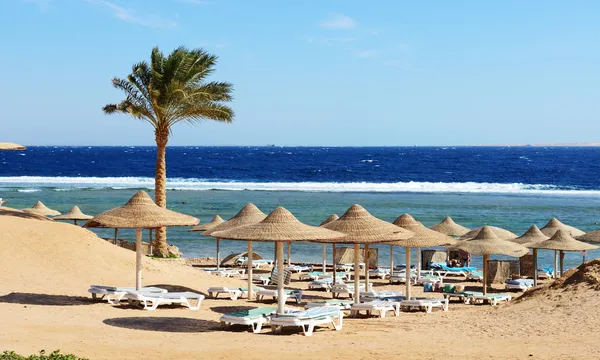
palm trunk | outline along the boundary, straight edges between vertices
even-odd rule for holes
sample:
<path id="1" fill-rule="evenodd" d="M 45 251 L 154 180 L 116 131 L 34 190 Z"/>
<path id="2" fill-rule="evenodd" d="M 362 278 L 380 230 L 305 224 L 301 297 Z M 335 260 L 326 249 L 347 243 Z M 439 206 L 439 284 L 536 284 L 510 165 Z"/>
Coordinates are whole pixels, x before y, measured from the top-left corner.
<path id="1" fill-rule="evenodd" d="M 168 131 L 162 131 L 158 129 L 155 132 L 157 148 L 157 153 L 155 175 L 155 201 L 158 206 L 166 208 L 166 148 L 168 141 Z M 154 247 L 155 255 L 164 257 L 168 257 L 168 251 L 166 229 L 167 228 L 163 227 L 156 230 L 156 234 Z"/>

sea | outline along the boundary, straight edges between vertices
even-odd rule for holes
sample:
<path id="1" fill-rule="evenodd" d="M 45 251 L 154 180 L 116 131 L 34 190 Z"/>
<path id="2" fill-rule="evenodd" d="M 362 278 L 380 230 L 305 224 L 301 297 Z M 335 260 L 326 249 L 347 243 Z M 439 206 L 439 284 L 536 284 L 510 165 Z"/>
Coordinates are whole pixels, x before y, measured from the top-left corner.
<path id="1" fill-rule="evenodd" d="M 600 148 L 590 147 L 231 147 L 192 147 L 167 148 L 168 205 L 170 209 L 196 216 L 206 223 L 216 214 L 227 220 L 248 202 L 254 203 L 266 214 L 278 206 L 287 207 L 301 222 L 316 225 L 333 213 L 340 214 L 357 202 L 378 218 L 391 221 L 403 213 L 409 213 L 426 226 L 432 226 L 448 215 L 462 225 L 473 228 L 488 224 L 501 227 L 520 235 L 533 223 L 541 227 L 551 218 L 556 217 L 566 224 L 588 231 L 600 229 Z M 0 152 L 0 195 L 11 208 L 27 208 L 38 200 L 64 213 L 76 204 L 86 213 L 93 215 L 123 204 L 139 189 L 146 189 L 152 196 L 156 147 L 79 147 L 47 146 Z M 215 257 L 215 240 L 181 228 L 169 228 L 167 241 L 179 247 L 185 257 Z M 292 261 L 321 262 L 321 245 L 308 243 L 295 243 L 292 247 Z M 221 241 L 221 255 L 245 251 L 247 243 L 238 241 Z M 253 248 L 265 258 L 273 258 L 273 243 L 256 243 Z M 565 255 L 566 268 L 581 264 L 583 253 L 573 252 Z M 389 263 L 389 246 L 377 246 L 381 266 Z M 540 250 L 540 264 L 551 267 L 554 252 Z M 398 246 L 394 252 L 396 263 L 404 263 L 404 249 Z M 118 237 L 134 239 L 134 230 L 121 230 Z M 112 237 L 112 230 L 93 229 L 101 236 Z M 585 253 L 587 259 L 600 257 L 600 250 Z M 474 264 L 481 266 L 481 258 L 474 256 Z"/>

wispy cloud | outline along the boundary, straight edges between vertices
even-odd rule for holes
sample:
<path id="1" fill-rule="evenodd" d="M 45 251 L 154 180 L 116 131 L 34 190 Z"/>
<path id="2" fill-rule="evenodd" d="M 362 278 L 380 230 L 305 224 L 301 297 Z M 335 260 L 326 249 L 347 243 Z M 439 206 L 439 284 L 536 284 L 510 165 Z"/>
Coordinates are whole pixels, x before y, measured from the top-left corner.
<path id="1" fill-rule="evenodd" d="M 52 1 L 53 0 L 22 0 L 22 2 L 35 5 L 39 10 L 43 12 L 47 10 L 51 7 Z"/>
<path id="2" fill-rule="evenodd" d="M 334 29 L 350 29 L 354 28 L 358 25 L 356 21 L 352 18 L 348 16 L 340 14 L 333 14 L 328 18 L 320 23 L 319 26 L 323 28 Z"/>
<path id="3" fill-rule="evenodd" d="M 135 10 L 124 8 L 110 1 L 104 0 L 84 0 L 89 3 L 101 5 L 111 10 L 113 14 L 113 16 L 123 21 L 148 27 L 155 28 L 166 28 L 171 29 L 177 27 L 177 23 L 175 21 L 163 18 L 157 15 L 139 15 Z"/>
<path id="4" fill-rule="evenodd" d="M 358 51 L 354 53 L 355 56 L 361 58 L 370 58 L 374 57 L 378 55 L 378 52 L 375 50 L 370 49 L 372 50 L 366 50 Z"/>

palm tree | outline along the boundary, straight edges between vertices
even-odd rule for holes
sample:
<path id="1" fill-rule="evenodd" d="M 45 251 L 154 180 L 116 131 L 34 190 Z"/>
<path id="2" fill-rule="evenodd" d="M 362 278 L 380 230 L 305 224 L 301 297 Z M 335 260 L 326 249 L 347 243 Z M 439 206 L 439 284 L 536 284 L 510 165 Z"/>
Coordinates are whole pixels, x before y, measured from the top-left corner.
<path id="1" fill-rule="evenodd" d="M 133 65 L 131 74 L 125 79 L 115 78 L 111 81 L 114 87 L 124 92 L 127 97 L 118 104 L 108 104 L 102 108 L 105 114 L 124 113 L 145 121 L 154 128 L 157 153 L 155 175 L 155 201 L 158 206 L 166 207 L 166 148 L 173 126 L 179 122 L 195 123 L 206 119 L 229 123 L 233 121 L 234 111 L 224 103 L 231 101 L 233 88 L 232 84 L 224 82 L 206 82 L 206 78 L 214 71 L 217 57 L 200 49 L 189 50 L 180 46 L 167 57 L 156 47 L 152 50 L 150 64 L 143 62 Z M 156 232 L 155 250 L 158 256 L 168 256 L 165 227 Z"/>

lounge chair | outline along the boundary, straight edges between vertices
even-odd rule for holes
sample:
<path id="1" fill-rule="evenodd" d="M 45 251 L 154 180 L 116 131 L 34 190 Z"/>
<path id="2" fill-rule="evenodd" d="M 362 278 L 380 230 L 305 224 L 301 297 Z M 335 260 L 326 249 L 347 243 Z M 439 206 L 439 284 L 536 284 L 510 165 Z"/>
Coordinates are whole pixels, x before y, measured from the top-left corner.
<path id="1" fill-rule="evenodd" d="M 354 301 L 350 299 L 326 299 L 328 300 L 308 302 L 305 306 L 306 310 L 307 309 L 315 307 L 330 306 L 336 306 L 340 308 L 342 310 L 349 310 L 354 303 Z"/>
<path id="2" fill-rule="evenodd" d="M 278 277 L 278 273 L 276 268 L 274 268 L 271 273 L 272 274 L 268 275 L 253 274 L 253 281 L 256 281 L 261 283 L 266 286 L 267 285 L 277 285 Z M 284 276 L 284 285 L 288 285 L 291 281 L 292 272 L 290 271 L 284 270 L 283 274 Z"/>
<path id="3" fill-rule="evenodd" d="M 263 259 L 256 259 L 252 261 L 252 267 L 258 269 L 265 266 L 272 266 L 274 262 L 273 260 Z M 248 262 L 248 258 L 246 257 L 241 257 L 236 260 L 236 265 L 241 266 L 247 266 Z"/>
<path id="4" fill-rule="evenodd" d="M 308 289 L 313 290 L 324 290 L 328 292 L 332 290 L 331 289 L 333 285 L 333 278 L 329 277 L 327 278 L 322 278 L 317 280 L 311 281 L 308 285 Z M 339 279 L 337 283 L 343 283 L 343 279 Z"/>
<path id="5" fill-rule="evenodd" d="M 506 291 L 507 290 L 518 290 L 525 291 L 533 287 L 534 282 L 533 279 L 515 279 L 511 280 L 507 280 L 505 284 Z"/>
<path id="6" fill-rule="evenodd" d="M 109 303 L 114 304 L 118 303 L 121 301 L 128 291 L 136 291 L 136 289 L 131 287 L 117 287 L 97 285 L 91 285 L 88 291 L 91 295 L 93 300 L 97 300 L 99 295 L 101 300 L 106 297 Z M 156 287 L 144 287 L 139 291 L 153 293 L 151 292 L 162 293 L 166 293 L 168 290 Z"/>
<path id="7" fill-rule="evenodd" d="M 221 270 L 217 270 L 210 272 L 214 275 L 216 275 L 222 277 L 229 277 L 227 278 L 234 276 L 241 276 L 245 274 L 246 269 L 219 269 Z"/>
<path id="8" fill-rule="evenodd" d="M 480 294 L 466 296 L 464 300 L 466 304 L 482 304 L 486 302 L 493 306 L 497 306 L 500 301 L 504 301 L 509 302 L 513 298 L 508 294 L 503 294 L 487 294 L 486 295 Z"/>
<path id="9" fill-rule="evenodd" d="M 261 330 L 263 325 L 270 320 L 271 315 L 276 312 L 276 307 L 260 307 L 252 309 L 237 312 L 225 314 L 221 316 L 220 321 L 223 326 L 236 324 L 241 325 L 248 325 L 252 327 L 253 333 L 259 333 Z"/>
<path id="10" fill-rule="evenodd" d="M 315 326 L 324 324 L 331 325 L 336 331 L 342 329 L 343 313 L 337 306 L 322 306 L 320 307 L 313 307 L 304 311 L 288 313 L 290 314 L 273 315 L 270 321 L 272 332 L 280 331 L 284 327 L 288 327 L 292 326 L 297 327 L 301 327 L 305 336 L 312 336 Z"/>
<path id="11" fill-rule="evenodd" d="M 475 270 L 477 271 L 473 271 L 468 274 L 467 273 L 466 279 L 472 281 L 482 281 L 483 279 L 483 272 L 480 270 Z"/>
<path id="12" fill-rule="evenodd" d="M 340 297 L 342 295 L 346 295 L 350 297 L 351 298 L 353 298 L 354 294 L 354 283 L 339 283 L 341 284 L 336 284 L 332 285 L 331 290 L 332 294 L 334 298 Z M 366 291 L 364 282 L 359 285 L 359 292 L 363 293 L 364 292 Z"/>
<path id="13" fill-rule="evenodd" d="M 143 306 L 144 310 L 155 310 L 159 305 L 168 304 L 173 304 L 175 303 L 183 305 L 187 307 L 191 310 L 197 310 L 200 308 L 202 301 L 205 297 L 204 295 L 191 292 L 178 292 L 156 293 L 148 293 L 136 291 L 128 291 L 123 298 L 127 299 L 130 303 L 138 302 Z"/>
<path id="14" fill-rule="evenodd" d="M 401 291 L 397 292 L 391 291 L 371 291 L 367 292 L 364 292 L 359 295 L 361 296 L 360 300 L 365 302 L 379 300 L 400 301 L 405 299 Z"/>
<path id="15" fill-rule="evenodd" d="M 329 272 L 323 272 L 311 271 L 313 272 L 303 273 L 299 275 L 299 280 L 304 281 L 310 280 L 311 281 L 317 280 L 325 278 L 333 278 L 333 273 Z M 347 274 L 344 272 L 337 272 L 336 274 L 336 278 L 339 279 L 345 278 Z"/>
<path id="16" fill-rule="evenodd" d="M 240 297 L 248 294 L 248 288 L 242 287 L 238 288 L 222 287 L 211 287 L 207 290 L 209 297 L 217 299 L 219 294 L 227 294 L 232 300 L 236 300 Z M 255 287 L 257 288 L 253 288 L 255 292 L 264 289 L 260 287 Z"/>
<path id="17" fill-rule="evenodd" d="M 456 276 L 461 276 L 466 277 L 469 273 L 477 270 L 477 268 L 473 267 L 448 267 L 447 265 L 441 264 L 440 265 L 439 264 L 440 268 L 439 270 L 434 270 L 434 272 L 438 275 L 443 277 L 451 275 Z"/>
<path id="18" fill-rule="evenodd" d="M 461 291 L 463 292 L 451 292 L 445 293 L 443 294 L 444 298 L 450 300 L 453 298 L 457 298 L 461 301 L 464 302 L 467 297 L 472 296 L 479 295 L 483 295 L 483 293 L 481 292 L 465 291 Z"/>
<path id="19" fill-rule="evenodd" d="M 294 273 L 310 272 L 313 270 L 312 266 L 298 265 L 291 265 L 293 266 L 288 266 L 283 269 L 285 270 Z"/>
<path id="20" fill-rule="evenodd" d="M 388 311 L 392 311 L 396 317 L 400 315 L 400 308 L 401 302 L 397 301 L 383 300 L 375 300 L 372 301 L 355 304 L 351 306 L 351 315 L 354 316 L 358 315 L 362 311 L 366 311 L 367 314 L 370 315 L 374 312 L 378 312 L 380 317 L 383 319 Z"/>
<path id="21" fill-rule="evenodd" d="M 423 310 L 427 313 L 430 313 L 434 307 L 439 307 L 444 311 L 448 311 L 448 306 L 449 302 L 448 299 L 430 298 L 414 298 L 416 299 L 405 300 L 401 301 L 400 307 L 404 310 L 409 309 L 414 309 Z"/>
<path id="22" fill-rule="evenodd" d="M 443 283 L 443 278 L 442 276 L 430 275 L 425 275 L 427 276 L 423 276 L 416 280 L 416 283 L 419 284 L 423 284 L 427 282 L 434 283 Z"/>
<path id="23" fill-rule="evenodd" d="M 300 304 L 302 299 L 302 291 L 298 289 L 284 289 L 284 295 L 285 297 L 284 302 L 291 298 L 295 299 L 296 303 Z M 270 297 L 276 300 L 278 295 L 277 289 L 262 289 L 256 292 L 257 301 L 262 301 L 266 297 Z"/>
<path id="24" fill-rule="evenodd" d="M 369 270 L 369 276 L 375 278 L 379 278 L 383 280 L 384 279 L 390 275 L 390 269 L 388 268 L 379 268 L 375 269 Z"/>
<path id="25" fill-rule="evenodd" d="M 342 270 L 342 271 L 347 273 L 353 270 L 354 267 L 353 264 L 336 264 L 335 267 L 336 270 Z"/>

